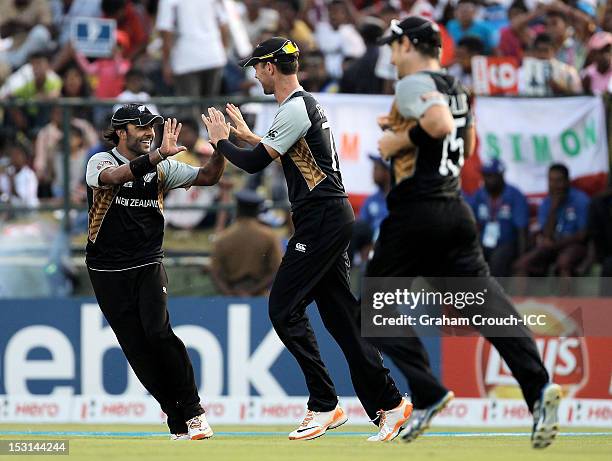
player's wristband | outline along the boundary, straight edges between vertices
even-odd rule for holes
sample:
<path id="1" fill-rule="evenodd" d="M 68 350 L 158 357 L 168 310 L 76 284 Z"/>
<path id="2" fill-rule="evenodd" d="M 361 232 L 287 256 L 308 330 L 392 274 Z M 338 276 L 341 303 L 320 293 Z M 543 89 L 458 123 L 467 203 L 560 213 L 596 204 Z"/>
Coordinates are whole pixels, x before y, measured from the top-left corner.
<path id="1" fill-rule="evenodd" d="M 426 132 L 418 122 L 412 127 L 408 131 L 408 135 L 411 141 L 415 146 L 419 147 L 423 147 L 428 146 L 439 143 L 439 139 L 434 138 Z"/>
<path id="2" fill-rule="evenodd" d="M 140 178 L 156 169 L 156 165 L 152 164 L 147 153 L 138 157 L 134 159 L 129 162 L 129 166 L 132 173 L 135 178 Z"/>

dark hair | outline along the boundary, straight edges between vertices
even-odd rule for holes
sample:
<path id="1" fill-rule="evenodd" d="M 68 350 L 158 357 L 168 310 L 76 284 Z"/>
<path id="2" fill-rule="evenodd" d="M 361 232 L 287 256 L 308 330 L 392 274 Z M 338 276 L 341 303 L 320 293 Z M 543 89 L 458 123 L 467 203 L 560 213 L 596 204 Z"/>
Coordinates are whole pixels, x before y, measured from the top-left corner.
<path id="1" fill-rule="evenodd" d="M 23 143 L 19 141 L 14 142 L 8 145 L 7 152 L 9 152 L 15 149 L 21 151 L 26 157 L 29 160 L 31 156 L 31 151 L 28 146 L 27 146 Z"/>
<path id="2" fill-rule="evenodd" d="M 290 75 L 297 74 L 299 68 L 298 59 L 292 59 L 294 60 L 283 62 L 278 62 L 274 63 L 279 70 L 283 75 Z"/>
<path id="3" fill-rule="evenodd" d="M 559 10 L 553 10 L 555 9 L 548 11 L 546 16 L 549 17 L 557 17 L 561 19 L 566 23 L 568 23 L 568 19 L 566 14 L 563 12 Z"/>
<path id="4" fill-rule="evenodd" d="M 288 5 L 295 13 L 299 13 L 301 5 L 299 0 L 277 0 L 277 3 L 282 3 Z"/>
<path id="5" fill-rule="evenodd" d="M 523 13 L 527 13 L 529 10 L 526 5 L 524 1 L 525 0 L 514 0 L 509 7 L 508 10 L 509 11 L 513 9 L 522 11 Z"/>
<path id="6" fill-rule="evenodd" d="M 75 63 L 71 61 L 62 73 L 62 80 L 64 80 L 69 72 L 73 70 L 77 72 L 81 76 L 82 82 L 79 96 L 84 98 L 91 97 L 91 90 L 88 79 L 82 69 Z M 62 89 L 61 92 L 62 96 L 66 96 L 65 89 L 65 85 L 62 85 Z"/>
<path id="7" fill-rule="evenodd" d="M 441 49 L 440 47 L 428 42 L 419 42 L 415 44 L 412 42 L 410 42 L 417 52 L 424 56 L 436 59 L 440 59 Z M 402 40 L 405 39 L 410 41 L 409 37 L 403 35 Z"/>
<path id="8" fill-rule="evenodd" d="M 104 14 L 108 16 L 112 16 L 118 12 L 118 11 L 126 6 L 127 2 L 126 0 L 102 0 L 101 6 L 101 10 Z"/>
<path id="9" fill-rule="evenodd" d="M 483 41 L 479 37 L 468 35 L 459 40 L 456 47 L 463 47 L 467 49 L 471 54 L 480 55 L 485 54 L 485 47 Z"/>
<path id="10" fill-rule="evenodd" d="M 49 53 L 45 51 L 38 51 L 32 53 L 28 56 L 28 60 L 41 59 L 51 60 L 50 59 L 50 53 Z"/>
<path id="11" fill-rule="evenodd" d="M 110 125 L 104 132 L 103 138 L 107 143 L 116 146 L 119 144 L 119 137 L 116 132 L 118 130 L 127 130 L 127 125 L 115 126 Z"/>
<path id="12" fill-rule="evenodd" d="M 190 128 L 197 133 L 199 133 L 199 126 L 197 122 L 194 118 L 190 117 L 188 117 L 181 120 L 183 127 L 188 127 Z"/>
<path id="13" fill-rule="evenodd" d="M 146 76 L 144 72 L 139 69 L 136 69 L 132 68 L 125 74 L 125 78 L 126 80 L 133 77 L 140 78 L 146 78 Z"/>
<path id="14" fill-rule="evenodd" d="M 559 163 L 556 163 L 549 166 L 549 173 L 556 171 L 560 172 L 565 178 L 569 180 L 569 171 L 567 167 L 563 164 Z"/>

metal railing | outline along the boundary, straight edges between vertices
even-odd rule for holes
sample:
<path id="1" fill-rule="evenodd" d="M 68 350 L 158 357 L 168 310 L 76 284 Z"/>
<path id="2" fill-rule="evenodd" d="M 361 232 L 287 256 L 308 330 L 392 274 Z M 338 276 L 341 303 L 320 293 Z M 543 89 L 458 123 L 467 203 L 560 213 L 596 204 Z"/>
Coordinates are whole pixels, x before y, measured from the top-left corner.
<path id="1" fill-rule="evenodd" d="M 72 203 L 70 195 L 70 144 L 71 120 L 75 108 L 86 108 L 111 107 L 120 104 L 125 104 L 125 101 L 113 100 L 101 100 L 90 98 L 59 98 L 50 101 L 10 99 L 0 101 L 0 110 L 11 108 L 21 108 L 25 109 L 33 107 L 50 109 L 60 107 L 62 114 L 62 171 L 64 180 L 62 186 L 63 196 L 60 204 L 42 203 L 34 208 L 0 203 L 0 212 L 26 212 L 37 211 L 41 212 L 63 210 L 63 228 L 66 232 L 70 231 L 70 210 L 84 211 L 88 208 L 84 204 Z M 158 97 L 147 100 L 142 104 L 170 108 L 170 114 L 159 114 L 163 116 L 176 116 L 175 112 L 187 108 L 198 109 L 202 114 L 206 108 L 213 106 L 222 106 L 229 102 L 239 106 L 248 103 L 261 103 L 268 104 L 277 102 L 271 97 L 247 97 L 233 96 L 231 97 L 195 98 L 183 97 Z M 235 204 L 212 204 L 204 208 L 200 206 L 169 206 L 164 208 L 168 210 L 199 210 L 204 209 L 208 211 L 231 210 L 235 208 Z M 270 207 L 274 209 L 287 209 L 287 204 L 283 202 L 272 202 Z"/>

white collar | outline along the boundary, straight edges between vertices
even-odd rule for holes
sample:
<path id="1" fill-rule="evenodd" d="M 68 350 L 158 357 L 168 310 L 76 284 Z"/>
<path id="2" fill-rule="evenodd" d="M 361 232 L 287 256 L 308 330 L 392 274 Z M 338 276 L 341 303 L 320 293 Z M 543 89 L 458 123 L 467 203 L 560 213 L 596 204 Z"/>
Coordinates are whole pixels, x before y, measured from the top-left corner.
<path id="1" fill-rule="evenodd" d="M 125 163 L 129 163 L 130 161 L 120 153 L 116 147 L 115 146 L 112 150 L 113 154 Z"/>

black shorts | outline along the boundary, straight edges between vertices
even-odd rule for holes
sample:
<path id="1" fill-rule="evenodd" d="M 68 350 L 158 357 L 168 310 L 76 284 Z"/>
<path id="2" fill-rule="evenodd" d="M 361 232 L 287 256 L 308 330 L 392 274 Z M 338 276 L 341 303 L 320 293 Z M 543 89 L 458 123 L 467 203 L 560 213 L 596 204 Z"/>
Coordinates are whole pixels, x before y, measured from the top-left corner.
<path id="1" fill-rule="evenodd" d="M 417 201 L 407 203 L 398 211 L 392 211 L 382 223 L 373 258 L 368 265 L 366 277 L 410 277 L 423 276 L 446 277 L 469 276 L 484 276 L 490 273 L 483 256 L 479 241 L 476 223 L 471 210 L 462 198 Z"/>

